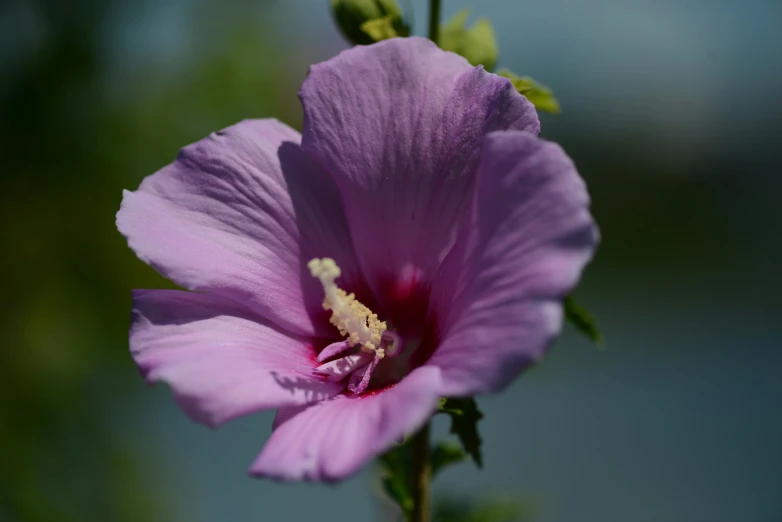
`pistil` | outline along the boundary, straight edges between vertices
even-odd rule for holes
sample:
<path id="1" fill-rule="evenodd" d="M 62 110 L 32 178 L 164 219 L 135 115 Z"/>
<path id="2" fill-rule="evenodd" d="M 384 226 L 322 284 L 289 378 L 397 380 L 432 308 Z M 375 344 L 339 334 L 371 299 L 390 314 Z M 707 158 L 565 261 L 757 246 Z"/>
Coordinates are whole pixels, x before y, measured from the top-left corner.
<path id="1" fill-rule="evenodd" d="M 329 345 L 318 355 L 317 360 L 321 365 L 316 368 L 316 372 L 327 377 L 331 382 L 338 382 L 350 376 L 347 387 L 354 394 L 362 394 L 369 385 L 372 373 L 384 356 L 395 357 L 401 353 L 404 344 L 397 333 L 387 330 L 387 324 L 381 320 L 367 307 L 356 299 L 353 293 L 348 294 L 336 285 L 335 280 L 341 275 L 341 271 L 332 258 L 312 259 L 308 264 L 312 276 L 318 278 L 323 286 L 325 295 L 323 308 L 332 312 L 330 321 L 346 339 Z M 323 362 L 344 353 L 349 354 L 328 362 Z"/>

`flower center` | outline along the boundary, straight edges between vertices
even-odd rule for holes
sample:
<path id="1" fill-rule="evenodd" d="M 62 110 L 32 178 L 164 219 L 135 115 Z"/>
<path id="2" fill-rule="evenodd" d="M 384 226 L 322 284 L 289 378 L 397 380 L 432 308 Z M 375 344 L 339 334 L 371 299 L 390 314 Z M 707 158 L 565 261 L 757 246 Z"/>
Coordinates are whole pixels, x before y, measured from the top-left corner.
<path id="1" fill-rule="evenodd" d="M 325 292 L 323 308 L 331 311 L 330 321 L 346 339 L 328 346 L 319 354 L 317 360 L 321 363 L 345 352 L 349 354 L 320 365 L 315 371 L 336 383 L 350 376 L 348 389 L 355 394 L 361 394 L 368 387 L 372 372 L 384 356 L 395 357 L 401 353 L 403 344 L 396 333 L 388 330 L 385 322 L 379 321 L 377 315 L 355 298 L 353 293 L 348 294 L 336 285 L 335 281 L 341 274 L 341 270 L 332 258 L 312 259 L 308 264 L 312 276 L 320 280 Z"/>

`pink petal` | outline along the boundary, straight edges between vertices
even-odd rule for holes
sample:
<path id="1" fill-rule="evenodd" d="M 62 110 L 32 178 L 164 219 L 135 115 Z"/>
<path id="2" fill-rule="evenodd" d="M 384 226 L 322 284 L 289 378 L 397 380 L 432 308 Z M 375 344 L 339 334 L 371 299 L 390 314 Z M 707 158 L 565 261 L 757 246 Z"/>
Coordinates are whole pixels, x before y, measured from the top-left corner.
<path id="1" fill-rule="evenodd" d="M 340 341 L 338 342 L 332 343 L 327 346 L 318 354 L 317 359 L 318 362 L 322 362 L 343 352 L 351 348 L 350 344 L 346 341 Z"/>
<path id="2" fill-rule="evenodd" d="M 334 384 L 312 375 L 314 364 L 314 350 L 307 341 L 283 333 L 269 324 L 255 319 L 252 313 L 233 302 L 218 296 L 170 290 L 137 290 L 134 295 L 130 340 L 131 354 L 149 382 L 165 382 L 169 384 L 179 405 L 195 421 L 214 426 L 241 415 L 265 409 L 304 404 L 330 397 L 342 390 L 344 385 Z"/>
<path id="3" fill-rule="evenodd" d="M 336 180 L 345 204 L 346 214 L 358 256 L 367 279 L 393 321 L 405 334 L 406 318 L 393 315 L 411 309 L 411 302 L 427 291 L 436 270 L 453 243 L 473 189 L 475 174 L 485 134 L 498 129 L 522 129 L 537 133 L 540 127 L 534 107 L 512 87 L 508 80 L 471 66 L 460 56 L 440 50 L 431 41 L 420 38 L 399 38 L 345 51 L 330 61 L 313 66 L 300 91 L 305 117 L 302 147 L 316 156 Z M 425 314 L 425 302 L 419 312 Z"/>
<path id="4" fill-rule="evenodd" d="M 471 214 L 456 245 L 444 263 L 434 287 L 430 310 L 437 321 L 441 343 L 427 364 L 439 366 L 443 373 L 443 395 L 467 395 L 498 390 L 506 385 L 526 366 L 540 357 L 560 331 L 562 319 L 562 300 L 575 286 L 586 263 L 591 259 L 598 240 L 598 233 L 589 211 L 589 199 L 584 183 L 561 148 L 525 132 L 509 131 L 490 134 L 485 145 Z"/>
<path id="5" fill-rule="evenodd" d="M 435 410 L 439 398 L 438 391 L 440 384 L 439 371 L 435 368 L 423 367 L 416 370 L 395 386 L 378 393 L 355 398 L 343 395 L 305 407 L 279 409 L 272 436 L 250 469 L 254 475 L 286 480 L 332 481 L 341 479 L 357 471 L 369 460 L 388 449 L 402 436 L 416 431 L 427 421 Z"/>
<path id="6" fill-rule="evenodd" d="M 221 295 L 244 303 L 261 316 L 294 333 L 305 335 L 329 335 L 334 329 L 326 322 L 321 306 L 323 294 L 319 284 L 309 276 L 305 263 L 314 257 L 328 256 L 336 259 L 343 271 L 342 284 L 349 287 L 356 284 L 359 277 L 339 194 L 327 173 L 299 149 L 299 134 L 276 120 L 246 120 L 184 148 L 173 163 L 144 180 L 136 192 L 125 192 L 116 224 L 139 257 L 167 277 L 187 288 Z"/>

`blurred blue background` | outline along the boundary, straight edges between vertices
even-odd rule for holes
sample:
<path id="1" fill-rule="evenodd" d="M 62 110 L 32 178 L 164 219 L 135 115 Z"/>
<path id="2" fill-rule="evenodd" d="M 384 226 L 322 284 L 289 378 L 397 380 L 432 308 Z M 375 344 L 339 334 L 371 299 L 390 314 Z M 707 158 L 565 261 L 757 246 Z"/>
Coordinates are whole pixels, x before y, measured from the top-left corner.
<path id="1" fill-rule="evenodd" d="M 457 466 L 438 479 L 435 492 L 480 497 L 500 494 L 528 502 L 534 522 L 769 522 L 782 520 L 782 346 L 779 195 L 782 188 L 779 131 L 782 121 L 782 4 L 777 0 L 610 1 L 443 1 L 446 19 L 465 5 L 493 21 L 501 49 L 500 65 L 550 85 L 564 108 L 561 116 L 542 115 L 544 137 L 562 143 L 587 179 L 604 242 L 576 297 L 598 316 L 608 346 L 599 351 L 569 328 L 548 358 L 501 395 L 482 399 L 486 469 Z M 146 388 L 126 350 L 131 289 L 170 285 L 135 258 L 113 226 L 122 192 L 173 159 L 180 147 L 243 118 L 275 116 L 299 128 L 302 116 L 295 93 L 310 64 L 327 59 L 346 46 L 334 27 L 325 0 L 251 2 L 76 0 L 68 2 L 11 0 L 0 5 L 0 208 L 4 299 L 0 321 L 0 521 L 94 521 L 373 520 L 388 516 L 371 469 L 337 486 L 276 484 L 247 478 L 245 471 L 270 431 L 271 414 L 253 415 L 215 431 L 190 423 L 175 406 L 165 386 Z M 413 1 L 416 34 L 426 27 L 426 3 Z M 437 419 L 436 433 L 446 435 L 445 419 Z"/>

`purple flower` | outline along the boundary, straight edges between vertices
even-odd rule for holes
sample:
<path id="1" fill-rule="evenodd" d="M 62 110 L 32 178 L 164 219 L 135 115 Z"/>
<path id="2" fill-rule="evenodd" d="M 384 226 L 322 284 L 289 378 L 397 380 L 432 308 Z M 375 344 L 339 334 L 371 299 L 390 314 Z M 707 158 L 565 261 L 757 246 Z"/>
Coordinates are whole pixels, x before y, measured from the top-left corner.
<path id="1" fill-rule="evenodd" d="M 544 352 L 562 327 L 562 299 L 575 285 L 598 240 L 585 185 L 560 147 L 538 139 L 539 124 L 534 107 L 505 80 L 421 39 L 408 37 L 344 51 L 332 60 L 313 66 L 300 92 L 305 115 L 303 136 L 276 120 L 246 120 L 184 148 L 174 162 L 143 181 L 137 192 L 125 192 L 117 225 L 141 260 L 189 291 L 135 290 L 130 338 L 131 353 L 147 380 L 168 382 L 180 407 L 193 419 L 213 427 L 254 411 L 277 408 L 272 435 L 250 470 L 253 474 L 283 479 L 338 480 L 428 421 L 440 397 L 497 392 Z"/>

